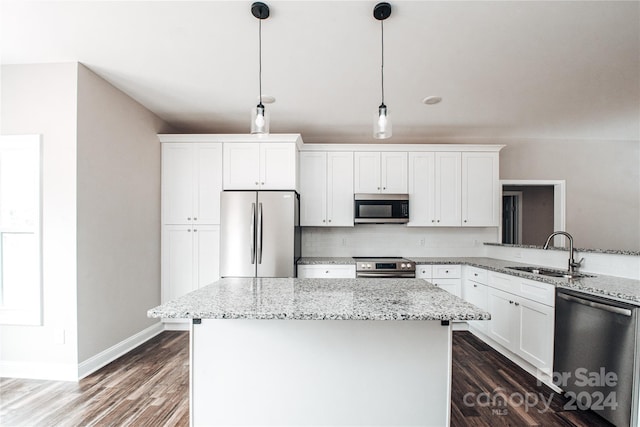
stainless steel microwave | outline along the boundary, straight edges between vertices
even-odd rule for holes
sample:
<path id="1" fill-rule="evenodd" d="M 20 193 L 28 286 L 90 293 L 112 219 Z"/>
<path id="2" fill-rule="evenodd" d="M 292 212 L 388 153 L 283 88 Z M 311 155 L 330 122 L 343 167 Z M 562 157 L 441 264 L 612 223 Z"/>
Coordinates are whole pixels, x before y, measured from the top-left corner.
<path id="1" fill-rule="evenodd" d="M 368 194 L 356 193 L 354 196 L 354 223 L 405 223 L 409 222 L 409 194 Z"/>

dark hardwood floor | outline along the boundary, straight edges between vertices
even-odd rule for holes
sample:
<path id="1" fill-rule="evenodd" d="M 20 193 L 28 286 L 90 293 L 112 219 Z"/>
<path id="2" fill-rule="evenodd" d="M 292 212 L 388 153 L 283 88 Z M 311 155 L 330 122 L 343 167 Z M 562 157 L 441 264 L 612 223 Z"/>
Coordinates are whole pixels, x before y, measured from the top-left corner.
<path id="1" fill-rule="evenodd" d="M 188 426 L 188 333 L 167 331 L 77 383 L 13 379 L 0 379 L 0 426 L 154 426 Z M 604 426 L 611 425 L 590 411 L 563 411 L 565 400 L 545 386 L 536 385 L 536 380 L 507 359 L 467 332 L 455 332 L 453 343 L 453 368 L 451 426 Z"/>

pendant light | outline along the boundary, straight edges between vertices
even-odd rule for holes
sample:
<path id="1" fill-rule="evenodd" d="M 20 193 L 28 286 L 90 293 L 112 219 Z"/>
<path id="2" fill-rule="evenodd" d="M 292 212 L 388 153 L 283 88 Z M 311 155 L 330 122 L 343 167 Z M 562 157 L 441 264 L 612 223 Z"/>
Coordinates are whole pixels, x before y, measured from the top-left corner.
<path id="1" fill-rule="evenodd" d="M 384 102 L 384 29 L 383 22 L 391 15 L 391 5 L 386 2 L 382 2 L 375 5 L 373 13 L 374 18 L 380 21 L 381 27 L 381 103 L 375 116 L 374 121 L 373 135 L 375 139 L 386 139 L 392 137 L 392 127 L 387 108 Z"/>
<path id="2" fill-rule="evenodd" d="M 251 120 L 251 134 L 269 134 L 269 114 L 262 102 L 262 65 L 261 42 L 261 21 L 269 17 L 269 8 L 265 3 L 259 2 L 254 2 L 251 7 L 251 12 L 253 16 L 259 20 L 259 102 L 257 106 L 252 109 Z"/>

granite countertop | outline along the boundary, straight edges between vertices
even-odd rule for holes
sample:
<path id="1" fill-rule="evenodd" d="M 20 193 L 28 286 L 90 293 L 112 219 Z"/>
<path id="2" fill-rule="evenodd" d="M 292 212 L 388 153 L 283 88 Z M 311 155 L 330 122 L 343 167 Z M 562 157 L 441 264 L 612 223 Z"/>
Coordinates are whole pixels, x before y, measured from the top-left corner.
<path id="1" fill-rule="evenodd" d="M 632 279 L 597 274 L 593 274 L 594 277 L 589 277 L 574 279 L 558 278 L 534 274 L 506 268 L 514 266 L 533 266 L 528 264 L 483 257 L 405 257 L 419 265 L 438 264 L 453 264 L 468 265 L 510 275 L 538 281 L 557 286 L 608 297 L 640 306 L 640 281 Z M 349 257 L 327 258 L 302 258 L 297 264 L 327 264 L 321 260 L 335 260 L 334 264 L 355 264 L 355 260 Z"/>
<path id="2" fill-rule="evenodd" d="M 244 319 L 336 320 L 490 320 L 490 314 L 421 279 L 343 279 L 225 278 L 148 311 L 148 316 L 154 318 Z"/>
<path id="3" fill-rule="evenodd" d="M 584 248 L 583 248 L 575 248 L 576 252 L 591 253 L 614 254 L 621 255 L 640 256 L 640 251 L 613 249 Z M 491 246 L 498 246 L 514 248 L 537 249 L 543 249 L 543 246 L 535 245 L 509 244 L 499 243 L 485 242 L 484 245 Z M 568 251 L 569 249 L 565 247 L 557 247 L 551 246 L 547 249 L 552 250 Z"/>

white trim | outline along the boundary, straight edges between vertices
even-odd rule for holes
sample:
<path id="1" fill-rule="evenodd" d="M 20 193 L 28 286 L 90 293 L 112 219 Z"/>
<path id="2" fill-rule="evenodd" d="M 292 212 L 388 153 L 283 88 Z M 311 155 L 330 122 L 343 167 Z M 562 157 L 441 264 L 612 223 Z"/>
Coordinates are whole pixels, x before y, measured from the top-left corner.
<path id="1" fill-rule="evenodd" d="M 566 231 L 566 180 L 500 180 L 501 191 L 505 185 L 514 186 L 554 186 L 554 231 Z M 553 246 L 561 247 L 565 246 L 565 240 L 564 236 L 555 236 Z M 502 242 L 502 197 L 500 197 L 500 212 L 499 241 Z"/>
<path id="2" fill-rule="evenodd" d="M 498 145 L 494 144 L 490 145 L 472 144 L 427 144 L 422 143 L 418 144 L 303 144 L 299 151 L 344 151 L 387 152 L 391 151 L 400 152 L 499 152 L 506 145 Z"/>
<path id="3" fill-rule="evenodd" d="M 300 134 L 268 134 L 264 135 L 252 134 L 157 134 L 160 142 L 194 143 L 207 142 L 223 142 L 244 143 L 259 142 L 282 143 L 296 143 L 299 149 L 303 146 L 303 142 Z"/>
<path id="4" fill-rule="evenodd" d="M 77 380 L 87 376 L 113 361 L 164 331 L 163 324 L 159 322 L 151 326 L 99 353 L 80 363 L 77 370 Z"/>

